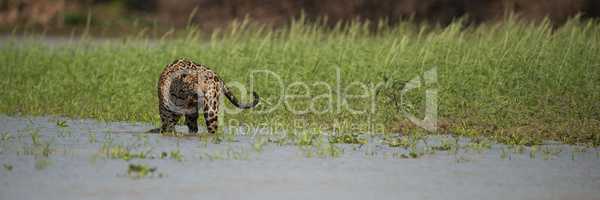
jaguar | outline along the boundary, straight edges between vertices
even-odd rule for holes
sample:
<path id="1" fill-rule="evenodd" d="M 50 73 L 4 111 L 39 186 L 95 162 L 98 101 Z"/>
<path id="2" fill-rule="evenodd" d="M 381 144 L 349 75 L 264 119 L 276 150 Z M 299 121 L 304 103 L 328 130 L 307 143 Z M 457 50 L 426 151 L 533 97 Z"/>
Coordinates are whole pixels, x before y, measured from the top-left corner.
<path id="1" fill-rule="evenodd" d="M 234 96 L 229 88 L 224 83 L 215 72 L 205 65 L 196 63 L 187 59 L 177 59 L 163 69 L 160 75 L 157 88 L 158 88 L 159 111 L 161 124 L 159 130 L 154 129 L 149 132 L 158 132 L 162 133 L 175 132 L 175 126 L 181 117 L 185 116 L 185 123 L 190 133 L 198 133 L 198 127 L 197 119 L 199 118 L 199 111 L 202 110 L 206 126 L 208 133 L 212 134 L 216 133 L 218 126 L 218 117 L 221 95 L 223 95 L 236 107 L 242 109 L 248 109 L 256 107 L 259 102 L 259 97 L 257 93 L 253 91 L 253 102 L 249 103 L 242 103 Z"/>

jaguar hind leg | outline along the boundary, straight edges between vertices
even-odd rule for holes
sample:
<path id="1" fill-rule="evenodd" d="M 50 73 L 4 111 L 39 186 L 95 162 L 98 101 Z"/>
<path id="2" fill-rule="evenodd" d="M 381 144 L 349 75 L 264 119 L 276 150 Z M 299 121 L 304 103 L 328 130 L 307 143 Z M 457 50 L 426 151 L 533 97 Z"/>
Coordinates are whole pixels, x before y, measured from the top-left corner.
<path id="1" fill-rule="evenodd" d="M 175 126 L 177 123 L 180 117 L 181 116 L 173 112 L 167 111 L 163 111 L 160 113 L 161 123 L 160 133 L 164 133 L 175 132 Z"/>
<path id="2" fill-rule="evenodd" d="M 210 94 L 208 94 L 207 97 L 211 97 L 204 100 L 204 103 L 203 108 L 205 121 L 207 129 L 210 134 L 215 134 L 218 128 L 218 123 L 219 101 L 219 95 L 217 92 Z"/>
<path id="3" fill-rule="evenodd" d="M 210 134 L 215 134 L 218 128 L 218 117 L 216 112 L 212 111 L 206 111 L 204 114 L 206 126 L 207 126 L 207 129 Z"/>

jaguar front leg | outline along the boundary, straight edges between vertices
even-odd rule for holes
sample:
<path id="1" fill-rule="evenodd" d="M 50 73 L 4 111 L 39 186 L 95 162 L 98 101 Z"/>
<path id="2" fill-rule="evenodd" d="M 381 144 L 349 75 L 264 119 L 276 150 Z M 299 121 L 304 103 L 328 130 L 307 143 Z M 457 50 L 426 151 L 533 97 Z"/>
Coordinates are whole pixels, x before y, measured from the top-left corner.
<path id="1" fill-rule="evenodd" d="M 198 112 L 196 112 L 194 113 L 185 115 L 185 123 L 188 128 L 189 133 L 197 133 L 198 131 L 198 125 L 197 120 L 199 116 Z"/>

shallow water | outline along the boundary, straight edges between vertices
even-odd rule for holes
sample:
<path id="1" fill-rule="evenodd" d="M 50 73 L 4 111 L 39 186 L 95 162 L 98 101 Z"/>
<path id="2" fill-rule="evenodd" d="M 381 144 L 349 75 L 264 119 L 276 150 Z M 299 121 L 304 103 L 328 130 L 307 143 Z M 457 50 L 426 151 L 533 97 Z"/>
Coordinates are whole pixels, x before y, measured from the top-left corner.
<path id="1" fill-rule="evenodd" d="M 0 166 L 0 199 L 131 199 L 135 198 L 154 199 L 212 199 L 216 198 L 235 199 L 383 199 L 587 199 L 600 199 L 600 156 L 598 149 L 556 144 L 543 145 L 534 154 L 528 146 L 520 153 L 503 145 L 494 144 L 489 150 L 478 151 L 468 148 L 457 152 L 441 151 L 414 159 L 407 159 L 395 156 L 406 151 L 384 146 L 374 136 L 367 145 L 336 145 L 344 150 L 338 157 L 320 156 L 316 153 L 309 157 L 306 152 L 293 145 L 265 144 L 261 153 L 253 148 L 255 137 L 248 135 L 242 135 L 237 128 L 227 129 L 238 134 L 232 141 L 216 143 L 196 137 L 171 137 L 142 133 L 154 127 L 148 124 L 134 123 L 108 123 L 91 120 L 74 120 L 52 117 L 18 117 L 0 116 Z M 134 152 L 146 152 L 154 158 L 124 160 L 108 158 L 102 147 L 119 145 L 128 148 Z M 144 164 L 157 169 L 151 175 L 141 178 L 127 176 L 128 164 Z M 182 162 L 169 157 L 159 158 L 162 152 L 170 153 L 179 150 L 181 154 Z M 57 121 L 66 121 L 67 128 L 58 126 Z M 48 145 L 48 157 L 44 155 L 44 144 Z M 431 137 L 430 142 L 434 143 L 441 138 Z M 467 143 L 468 139 L 463 138 L 460 143 Z"/>

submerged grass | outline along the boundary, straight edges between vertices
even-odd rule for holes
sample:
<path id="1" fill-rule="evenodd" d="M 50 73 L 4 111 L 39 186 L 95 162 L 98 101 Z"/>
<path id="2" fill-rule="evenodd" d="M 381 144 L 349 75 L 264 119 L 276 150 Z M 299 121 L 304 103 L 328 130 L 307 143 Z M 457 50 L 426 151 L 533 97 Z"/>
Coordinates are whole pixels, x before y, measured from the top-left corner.
<path id="1" fill-rule="evenodd" d="M 158 121 L 156 87 L 158 76 L 163 67 L 177 58 L 185 57 L 210 66 L 228 83 L 236 82 L 249 86 L 261 95 L 262 101 L 258 109 L 225 115 L 225 125 L 235 125 L 239 122 L 289 128 L 318 128 L 338 133 L 354 133 L 399 131 L 409 133 L 419 128 L 406 126 L 408 120 L 403 117 L 403 110 L 422 117 L 425 89 L 417 89 L 403 97 L 415 105 L 403 103 L 397 98 L 404 83 L 436 66 L 438 77 L 437 83 L 427 87 L 437 87 L 439 96 L 438 101 L 439 132 L 477 137 L 487 136 L 505 143 L 535 145 L 545 138 L 570 143 L 584 143 L 600 145 L 600 54 L 600 26 L 598 22 L 574 19 L 557 29 L 547 23 L 525 24 L 508 19 L 505 23 L 466 27 L 457 22 L 443 28 L 419 27 L 406 23 L 394 27 L 380 26 L 374 31 L 365 23 L 352 23 L 331 28 L 299 20 L 284 28 L 270 29 L 245 23 L 239 23 L 210 35 L 191 27 L 174 38 L 157 40 L 138 36 L 106 41 L 83 38 L 60 43 L 47 42 L 42 38 L 24 39 L 10 36 L 0 47 L 0 112 L 9 114 L 52 115 L 93 118 L 115 121 Z M 252 70 L 268 70 L 278 77 L 258 73 L 256 80 L 251 80 Z M 360 82 L 370 87 L 366 89 L 352 82 Z M 293 84 L 296 82 L 306 83 L 307 88 Z M 292 112 L 312 108 L 314 112 Z M 242 100 L 249 101 L 249 95 L 245 92 Z M 310 137 L 298 142 L 311 142 Z M 358 114 L 350 110 L 365 110 Z M 282 98 L 288 101 L 279 103 Z"/>
<path id="2" fill-rule="evenodd" d="M 157 173 L 157 169 L 156 167 L 152 167 L 148 165 L 144 164 L 129 164 L 128 167 L 127 172 L 127 176 L 133 179 L 139 179 L 147 177 L 152 177 L 157 176 L 155 177 L 161 178 L 165 175 L 161 173 Z"/>

